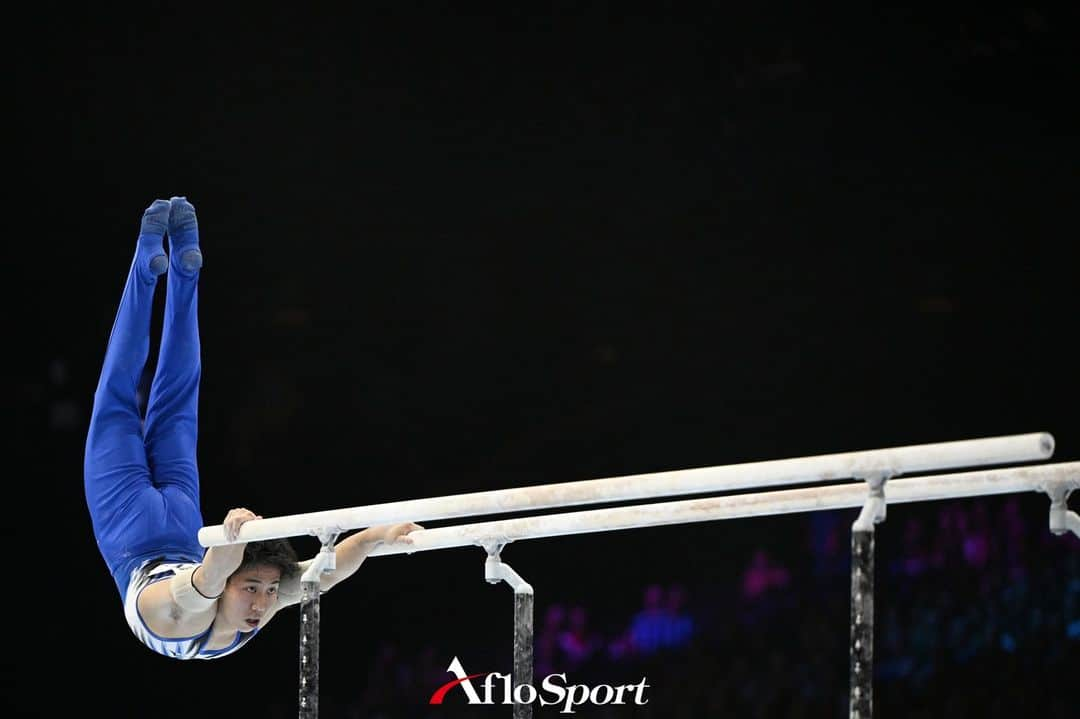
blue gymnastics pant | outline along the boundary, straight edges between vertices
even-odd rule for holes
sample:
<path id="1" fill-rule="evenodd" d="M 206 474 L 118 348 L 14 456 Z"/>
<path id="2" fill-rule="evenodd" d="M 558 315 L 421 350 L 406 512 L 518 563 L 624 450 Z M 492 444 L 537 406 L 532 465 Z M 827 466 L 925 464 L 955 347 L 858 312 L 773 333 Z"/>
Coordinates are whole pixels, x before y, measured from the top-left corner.
<path id="1" fill-rule="evenodd" d="M 201 561 L 205 551 L 197 541 L 197 532 L 203 525 L 196 454 L 198 394 L 201 369 L 197 306 L 198 270 L 188 274 L 178 267 L 178 258 L 170 258 L 167 280 L 165 312 L 158 362 L 148 398 L 145 419 L 140 414 L 137 397 L 138 386 L 148 357 L 151 314 L 158 277 L 149 272 L 145 249 L 139 249 L 134 257 L 107 345 L 103 366 L 95 394 L 84 459 L 85 493 L 97 545 L 124 600 L 131 571 L 145 560 L 162 556 L 177 561 Z"/>

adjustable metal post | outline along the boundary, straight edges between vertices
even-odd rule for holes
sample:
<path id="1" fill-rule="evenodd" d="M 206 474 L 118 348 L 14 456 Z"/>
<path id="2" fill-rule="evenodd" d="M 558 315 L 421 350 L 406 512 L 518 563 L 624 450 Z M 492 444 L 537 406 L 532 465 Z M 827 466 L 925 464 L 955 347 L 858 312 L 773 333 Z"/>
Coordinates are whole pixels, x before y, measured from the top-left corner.
<path id="1" fill-rule="evenodd" d="M 888 475 L 882 474 L 864 478 L 868 486 L 869 494 L 852 529 L 850 637 L 850 683 L 849 714 L 851 719 L 872 719 L 874 595 L 874 526 L 884 521 L 886 514 L 884 488 Z"/>
<path id="2" fill-rule="evenodd" d="M 319 644 L 320 622 L 320 595 L 321 577 L 323 573 L 332 571 L 335 567 L 334 543 L 338 533 L 325 533 L 320 531 L 316 533 L 322 543 L 322 548 L 301 576 L 301 599 L 299 709 L 299 719 L 318 719 L 319 709 Z"/>
<path id="3" fill-rule="evenodd" d="M 494 585 L 504 580 L 514 591 L 514 628 L 512 689 L 513 707 L 513 719 L 532 719 L 532 704 L 519 701 L 518 687 L 527 684 L 531 685 L 533 678 L 533 606 L 534 594 L 532 586 L 528 583 L 509 566 L 501 561 L 499 556 L 503 544 L 485 546 L 488 556 L 485 565 L 485 580 Z"/>
<path id="4" fill-rule="evenodd" d="M 1058 483 L 1046 488 L 1051 500 L 1049 519 L 1049 530 L 1056 535 L 1062 535 L 1071 532 L 1080 537 L 1080 515 L 1068 509 L 1068 499 L 1071 493 L 1076 487 L 1063 483 Z M 1078 477 L 1075 484 L 1080 485 L 1080 477 Z"/>

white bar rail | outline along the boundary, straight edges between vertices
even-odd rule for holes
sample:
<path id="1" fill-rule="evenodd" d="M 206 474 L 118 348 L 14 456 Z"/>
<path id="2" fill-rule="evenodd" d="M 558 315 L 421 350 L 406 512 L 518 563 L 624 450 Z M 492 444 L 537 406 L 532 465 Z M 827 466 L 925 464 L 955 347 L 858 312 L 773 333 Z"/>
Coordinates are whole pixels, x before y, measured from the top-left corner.
<path id="1" fill-rule="evenodd" d="M 659 503 L 528 517 L 420 530 L 410 533 L 411 544 L 380 545 L 371 552 L 371 556 L 402 554 L 457 547 L 498 545 L 520 540 L 708 521 L 862 507 L 868 497 L 865 484 L 845 484 Z M 1038 491 L 1050 493 L 1055 489 L 1080 489 L 1080 461 L 1038 466 L 929 476 L 889 481 L 885 490 L 887 504 L 893 504 Z"/>
<path id="2" fill-rule="evenodd" d="M 885 475 L 893 477 L 907 473 L 1042 460 L 1054 454 L 1054 439 L 1048 432 L 1033 433 L 727 465 L 452 495 L 268 518 L 245 523 L 234 543 L 285 537 L 339 533 L 352 529 L 402 521 L 427 521 L 588 504 L 703 493 Z M 197 539 L 205 547 L 228 544 L 221 524 L 201 528 Z M 862 491 L 861 484 L 851 490 Z"/>

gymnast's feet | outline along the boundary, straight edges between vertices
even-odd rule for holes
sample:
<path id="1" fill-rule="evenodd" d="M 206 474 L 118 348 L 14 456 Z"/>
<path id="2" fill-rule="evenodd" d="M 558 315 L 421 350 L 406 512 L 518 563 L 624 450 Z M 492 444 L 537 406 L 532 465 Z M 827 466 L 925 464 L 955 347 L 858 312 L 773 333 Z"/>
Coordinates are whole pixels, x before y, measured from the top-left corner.
<path id="1" fill-rule="evenodd" d="M 137 248 L 137 263 L 149 272 L 150 278 L 155 279 L 168 269 L 168 257 L 164 254 L 163 238 L 167 230 L 171 207 L 169 202 L 158 198 L 145 210 L 141 222 Z"/>
<path id="2" fill-rule="evenodd" d="M 168 232 L 172 258 L 176 261 L 176 266 L 183 274 L 192 275 L 201 268 L 203 260 L 199 245 L 197 219 L 193 205 L 184 196 L 174 196 L 169 200 L 170 208 L 168 219 Z"/>

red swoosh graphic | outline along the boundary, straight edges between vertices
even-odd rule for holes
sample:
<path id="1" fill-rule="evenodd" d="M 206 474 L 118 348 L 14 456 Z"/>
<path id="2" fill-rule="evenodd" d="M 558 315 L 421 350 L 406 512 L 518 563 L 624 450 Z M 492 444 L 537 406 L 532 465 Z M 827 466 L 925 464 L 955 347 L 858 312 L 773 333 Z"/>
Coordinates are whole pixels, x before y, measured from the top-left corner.
<path id="1" fill-rule="evenodd" d="M 448 691 L 462 682 L 470 679 L 485 676 L 491 672 L 483 673 L 470 675 L 459 679 L 456 679 L 442 686 L 434 693 L 429 701 L 429 705 L 440 705 L 445 695 Z"/>

